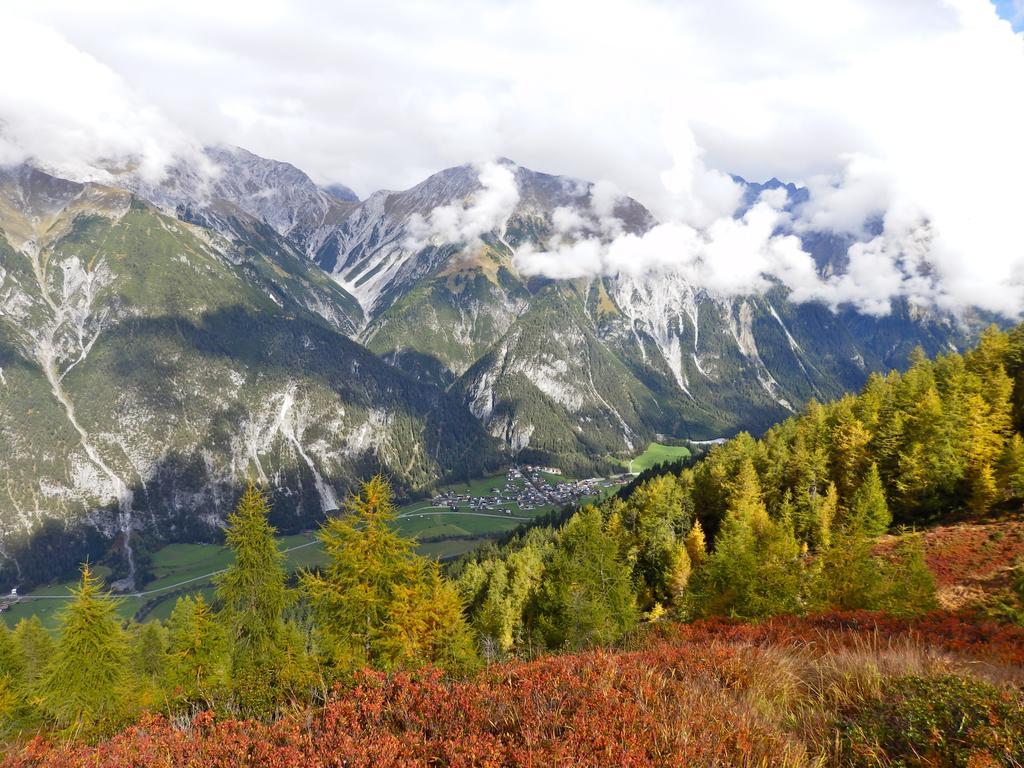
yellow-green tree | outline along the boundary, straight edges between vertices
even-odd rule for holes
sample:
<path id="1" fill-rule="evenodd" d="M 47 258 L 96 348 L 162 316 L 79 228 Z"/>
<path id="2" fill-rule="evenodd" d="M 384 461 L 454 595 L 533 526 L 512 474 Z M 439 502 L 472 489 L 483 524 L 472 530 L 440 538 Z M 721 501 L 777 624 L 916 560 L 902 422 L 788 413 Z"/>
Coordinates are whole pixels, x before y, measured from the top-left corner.
<path id="1" fill-rule="evenodd" d="M 572 517 L 558 535 L 555 546 L 545 567 L 544 575 L 531 609 L 531 618 L 549 648 L 580 648 L 610 644 L 634 627 L 638 619 L 638 610 L 627 564 L 622 561 L 616 541 L 605 530 L 600 510 L 589 506 Z"/>
<path id="2" fill-rule="evenodd" d="M 395 515 L 390 484 L 380 475 L 363 484 L 359 493 L 345 501 L 345 515 L 325 521 L 318 535 L 329 560 L 318 572 L 303 573 L 302 584 L 315 613 L 328 653 L 327 663 L 339 673 L 368 664 L 386 669 L 430 663 L 456 667 L 473 664 L 472 639 L 462 613 L 462 605 L 454 586 L 440 576 L 436 564 L 415 554 L 412 541 L 396 533 L 393 524 Z"/>
<path id="3" fill-rule="evenodd" d="M 1014 433 L 1006 442 L 997 465 L 997 479 L 1002 495 L 1007 498 L 1017 498 L 1024 497 L 1024 439 L 1020 434 Z"/>
<path id="4" fill-rule="evenodd" d="M 798 559 L 800 548 L 790 529 L 771 520 L 762 499 L 758 479 L 752 464 L 748 459 L 742 466 L 735 480 L 726 516 L 714 541 L 713 549 L 704 565 L 690 577 L 689 610 L 693 616 L 727 615 L 745 618 L 760 618 L 779 613 L 798 611 L 802 583 L 801 566 Z"/>
<path id="5" fill-rule="evenodd" d="M 880 536 L 887 531 L 892 521 L 892 517 L 887 504 L 884 490 L 876 464 L 872 463 L 863 482 L 854 493 L 851 505 L 851 519 L 848 526 L 861 531 L 868 536 Z"/>
<path id="6" fill-rule="evenodd" d="M 190 703 L 201 703 L 210 708 L 225 689 L 228 663 L 225 632 L 218 618 L 201 594 L 194 596 L 183 596 L 178 599 L 168 621 L 168 675 L 171 691 L 180 700 Z"/>
<path id="7" fill-rule="evenodd" d="M 282 555 L 274 538 L 275 530 L 268 521 L 269 507 L 266 496 L 251 483 L 227 521 L 226 543 L 234 555 L 234 563 L 216 581 L 217 596 L 223 605 L 223 618 L 230 657 L 230 681 L 236 705 L 241 713 L 248 716 L 264 716 L 272 713 L 290 693 L 281 686 L 280 672 L 285 659 L 286 631 L 283 612 L 290 601 Z"/>
<path id="8" fill-rule="evenodd" d="M 1 620 L 0 622 L 0 736 L 11 736 L 30 715 L 31 709 L 24 680 L 25 662 L 21 650 L 13 634 Z"/>
<path id="9" fill-rule="evenodd" d="M 820 556 L 817 566 L 815 588 L 812 593 L 819 609 L 857 610 L 877 610 L 884 606 L 887 595 L 883 563 L 874 556 L 873 549 L 874 541 L 865 529 L 865 520 L 869 518 L 867 512 L 852 514 L 845 527 L 837 533 L 832 546 Z"/>
<path id="10" fill-rule="evenodd" d="M 705 535 L 703 529 L 699 520 L 695 520 L 693 526 L 686 536 L 685 543 L 692 567 L 697 568 L 703 565 L 707 557 L 707 552 Z"/>
<path id="11" fill-rule="evenodd" d="M 927 565 L 922 541 L 919 534 L 903 535 L 895 548 L 892 561 L 885 566 L 884 576 L 887 586 L 887 592 L 881 608 L 891 613 L 902 616 L 919 614 L 938 608 L 934 575 Z"/>
<path id="12" fill-rule="evenodd" d="M 28 696 L 38 703 L 41 699 L 46 672 L 54 654 L 54 642 L 51 633 L 45 628 L 37 615 L 21 619 L 13 630 L 12 636 L 23 664 L 22 675 L 23 683 Z"/>
<path id="13" fill-rule="evenodd" d="M 141 705 L 147 709 L 158 707 L 164 700 L 164 687 L 167 681 L 168 664 L 166 631 L 159 621 L 154 620 L 142 625 L 135 625 L 130 637 L 133 672 L 137 688 L 137 697 Z"/>
<path id="14" fill-rule="evenodd" d="M 75 597 L 60 614 L 57 646 L 43 682 L 43 708 L 58 726 L 92 733 L 118 725 L 135 707 L 131 686 L 129 644 L 117 611 L 118 602 L 103 591 L 101 583 L 93 574 L 89 564 L 82 566 L 80 585 L 73 592 Z"/>

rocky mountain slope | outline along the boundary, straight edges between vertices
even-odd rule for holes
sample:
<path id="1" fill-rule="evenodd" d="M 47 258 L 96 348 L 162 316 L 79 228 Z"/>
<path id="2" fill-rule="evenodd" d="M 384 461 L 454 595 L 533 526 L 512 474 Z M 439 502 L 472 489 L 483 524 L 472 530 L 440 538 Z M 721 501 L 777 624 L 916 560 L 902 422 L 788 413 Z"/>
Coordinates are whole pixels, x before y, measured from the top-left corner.
<path id="1" fill-rule="evenodd" d="M 516 268 L 516 250 L 545 244 L 568 216 L 594 231 L 643 233 L 656 223 L 654 216 L 634 199 L 610 196 L 590 182 L 536 172 L 506 160 L 499 161 L 514 183 L 515 203 L 505 221 L 471 238 L 421 231 L 440 211 L 449 216 L 472 208 L 486 193 L 478 166 L 466 165 L 443 170 L 405 192 L 378 191 L 360 202 L 346 190 L 324 191 L 291 165 L 263 159 L 239 149 L 208 149 L 206 158 L 218 171 L 178 165 L 160 185 L 145 185 L 129 172 L 114 179 L 180 218 L 212 228 L 235 241 L 252 242 L 257 221 L 279 237 L 266 240 L 317 263 L 351 299 L 344 311 L 354 322 L 349 334 L 389 362 L 422 381 L 447 389 L 462 399 L 493 434 L 522 459 L 559 463 L 586 471 L 609 466 L 608 457 L 626 455 L 657 435 L 706 440 L 744 429 L 762 429 L 810 397 L 831 397 L 862 384 L 869 371 L 901 366 L 915 344 L 932 353 L 963 344 L 973 333 L 971 325 L 902 303 L 887 318 L 869 318 L 852 311 L 834 313 L 816 304 L 790 304 L 782 290 L 741 298 L 716 296 L 675 275 L 560 281 L 523 276 Z M 812 233 L 803 239 L 824 275 L 842 268 L 848 241 Z M 735 179 L 746 187 L 743 206 L 750 207 L 764 190 L 784 191 L 791 206 L 804 201 L 807 191 L 774 179 L 762 185 Z"/>
<path id="2" fill-rule="evenodd" d="M 514 188 L 508 215 L 469 234 L 428 231 L 440 214 L 460 216 L 482 201 L 481 169 L 469 165 L 443 170 L 407 191 L 374 193 L 361 202 L 343 185 L 322 189 L 297 168 L 234 148 L 208 148 L 202 161 L 179 162 L 156 184 L 121 166 L 100 183 L 68 181 L 24 166 L 0 172 L 0 451 L 9 458 L 0 465 L 0 553 L 6 574 L 29 580 L 47 547 L 73 565 L 84 549 L 98 554 L 116 538 L 129 574 L 134 540 L 202 537 L 218 524 L 233 489 L 248 476 L 268 480 L 277 490 L 277 524 L 290 529 L 317 518 L 353 478 L 384 467 L 404 489 L 425 487 L 448 473 L 471 474 L 500 456 L 560 465 L 577 473 L 604 471 L 660 435 L 701 440 L 767 426 L 811 397 L 828 398 L 861 385 L 869 372 L 902 365 L 915 344 L 932 353 L 964 343 L 972 326 L 904 304 L 883 319 L 788 302 L 783 290 L 739 298 L 718 297 L 674 275 L 557 280 L 520 274 L 516 252 L 545 242 L 571 218 L 596 231 L 644 233 L 656 220 L 635 199 L 614 197 L 589 182 L 535 172 L 506 160 L 499 163 Z M 824 274 L 840 267 L 848 242 L 813 235 L 804 240 Z M 784 189 L 795 205 L 804 191 L 775 182 L 748 186 L 747 206 L 766 188 Z"/>
<path id="3" fill-rule="evenodd" d="M 811 397 L 828 398 L 861 385 L 870 371 L 901 366 L 916 344 L 931 354 L 963 344 L 973 333 L 971 324 L 899 303 L 889 317 L 871 318 L 849 311 L 834 313 L 817 304 L 791 304 L 780 288 L 763 296 L 719 297 L 672 275 L 638 278 L 624 276 L 565 281 L 525 277 L 516 270 L 516 249 L 545 243 L 558 228 L 557 217 L 574 216 L 595 230 L 612 225 L 615 231 L 641 233 L 655 224 L 655 218 L 635 200 L 620 197 L 610 206 L 595 199 L 600 191 L 589 182 L 544 174 L 502 160 L 514 178 L 518 200 L 506 222 L 472 242 L 451 242 L 435 237 L 425 244 L 414 233 L 438 208 L 469 208 L 481 193 L 480 170 L 469 165 L 444 170 L 405 192 L 378 192 L 344 212 L 334 232 L 305 244 L 305 251 L 361 302 L 366 322 L 357 337 L 372 350 L 412 375 L 459 393 L 492 433 L 525 458 L 593 469 L 604 455 L 625 455 L 659 434 L 700 440 L 765 427 Z M 824 275 L 841 267 L 849 242 L 812 234 L 804 239 Z M 803 200 L 806 191 L 774 180 L 761 185 L 747 184 L 746 206 L 766 189 L 783 189 L 793 206 Z M 600 223 L 594 210 L 609 207 Z"/>
<path id="4" fill-rule="evenodd" d="M 493 454 L 493 443 L 459 399 L 401 373 L 347 338 L 363 324 L 360 308 L 343 289 L 301 256 L 270 225 L 239 210 L 231 212 L 234 242 L 209 229 L 167 216 L 131 192 L 99 185 L 67 181 L 21 166 L 0 175 L 0 515 L 0 580 L 17 584 L 54 577 L 89 553 L 96 557 L 115 540 L 124 577 L 132 576 L 134 551 L 148 539 L 196 539 L 210 536 L 230 507 L 239 484 L 247 478 L 269 482 L 275 490 L 275 523 L 285 530 L 307 526 L 332 507 L 353 480 L 384 468 L 402 489 L 423 487 L 450 473 L 478 473 Z"/>

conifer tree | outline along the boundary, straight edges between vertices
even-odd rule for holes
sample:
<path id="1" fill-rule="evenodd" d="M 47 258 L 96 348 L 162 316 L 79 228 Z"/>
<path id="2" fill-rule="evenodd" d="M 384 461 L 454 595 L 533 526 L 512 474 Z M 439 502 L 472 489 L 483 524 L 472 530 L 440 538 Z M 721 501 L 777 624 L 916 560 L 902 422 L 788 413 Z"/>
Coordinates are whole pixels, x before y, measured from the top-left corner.
<path id="1" fill-rule="evenodd" d="M 294 704 L 308 701 L 311 689 L 323 689 L 324 678 L 315 658 L 315 645 L 313 627 L 311 623 L 304 622 L 293 617 L 286 620 L 283 635 L 281 657 L 278 675 L 281 696 Z"/>
<path id="2" fill-rule="evenodd" d="M 17 680 L 21 679 L 24 673 L 25 661 L 22 655 L 21 650 L 13 634 L 6 624 L 0 621 L 0 676 L 9 676 Z"/>
<path id="3" fill-rule="evenodd" d="M 685 542 L 675 545 L 668 572 L 667 584 L 669 588 L 669 595 L 672 605 L 682 606 L 686 590 L 692 570 L 692 564 Z"/>
<path id="4" fill-rule="evenodd" d="M 469 636 L 456 590 L 440 578 L 435 566 L 413 553 L 413 543 L 394 531 L 391 524 L 395 515 L 390 485 L 379 475 L 364 484 L 358 494 L 346 501 L 347 515 L 326 521 L 318 534 L 329 560 L 319 573 L 303 573 L 302 582 L 331 652 L 328 663 L 341 673 L 364 664 L 387 668 L 429 661 L 460 665 L 473 663 L 471 658 L 456 658 L 471 653 L 464 642 Z"/>
<path id="5" fill-rule="evenodd" d="M 414 668 L 431 662 L 452 671 L 464 671 L 474 665 L 475 655 L 472 636 L 463 618 L 462 604 L 453 585 L 442 577 L 436 563 L 419 557 L 415 565 L 419 572 L 413 581 L 394 585 L 394 599 L 378 643 L 385 666 Z"/>
<path id="6" fill-rule="evenodd" d="M 166 637 L 166 632 L 160 621 L 154 620 L 141 625 L 135 625 L 132 629 L 130 640 L 136 698 L 142 708 L 151 709 L 159 706 L 165 699 L 165 687 L 167 682 L 168 664 Z"/>
<path id="7" fill-rule="evenodd" d="M 989 512 L 998 495 L 998 489 L 996 484 L 995 475 L 990 465 L 986 463 L 979 466 L 973 474 L 970 497 L 968 501 L 968 506 L 974 516 L 981 517 Z"/>
<path id="8" fill-rule="evenodd" d="M 480 584 L 479 591 L 481 595 L 472 613 L 472 626 L 480 640 L 483 652 L 488 661 L 493 661 L 499 653 L 507 652 L 512 648 L 514 640 L 513 634 L 516 621 L 510 599 L 508 579 L 508 568 L 505 560 L 490 560 L 483 566 L 475 564 L 466 579 L 479 578 Z"/>
<path id="9" fill-rule="evenodd" d="M 523 618 L 524 608 L 536 589 L 543 575 L 545 557 L 551 546 L 550 542 L 543 540 L 544 530 L 532 528 L 518 544 L 519 548 L 503 559 L 493 557 L 477 562 L 473 560 L 459 578 L 458 588 L 470 616 L 485 659 L 491 661 L 521 645 L 525 638 Z"/>
<path id="10" fill-rule="evenodd" d="M 61 612 L 59 626 L 59 639 L 43 683 L 45 710 L 59 726 L 94 731 L 118 723 L 133 707 L 130 692 L 129 661 L 129 645 L 117 611 L 118 601 L 105 594 L 98 578 L 94 576 L 89 564 L 82 566 L 81 580 L 72 600 Z"/>
<path id="11" fill-rule="evenodd" d="M 159 621 L 152 621 L 137 627 L 135 639 L 135 665 L 138 675 L 142 678 L 156 682 L 161 680 L 165 677 L 167 670 L 167 660 L 166 633 Z"/>
<path id="12" fill-rule="evenodd" d="M 891 514 L 886 501 L 884 490 L 876 463 L 872 463 L 862 483 L 855 492 L 851 504 L 851 519 L 849 526 L 862 530 L 866 536 L 879 536 L 887 532 L 892 520 Z"/>
<path id="13" fill-rule="evenodd" d="M 926 563 L 923 545 L 920 535 L 903 535 L 895 550 L 893 562 L 887 567 L 884 576 L 889 586 L 883 605 L 883 609 L 895 615 L 905 616 L 923 613 L 937 608 L 935 578 Z"/>
<path id="14" fill-rule="evenodd" d="M 284 659 L 285 628 L 283 615 L 290 598 L 287 588 L 282 555 L 274 538 L 275 530 L 268 522 L 269 507 L 265 495 L 251 483 L 227 521 L 226 544 L 234 552 L 234 563 L 216 579 L 217 595 L 223 605 L 229 652 L 231 684 L 238 708 L 246 716 L 263 716 L 271 713 L 284 697 L 278 679 Z"/>
<path id="15" fill-rule="evenodd" d="M 582 648 L 613 643 L 634 627 L 638 619 L 638 610 L 631 586 L 629 569 L 621 560 L 615 541 L 604 531 L 600 510 L 589 507 L 575 514 L 559 533 L 531 612 L 532 618 L 549 648 Z"/>
<path id="16" fill-rule="evenodd" d="M 831 546 L 832 540 L 832 533 L 834 522 L 839 512 L 838 505 L 838 492 L 834 483 L 829 483 L 824 497 L 821 501 L 818 511 L 818 518 L 817 543 L 820 550 L 824 550 Z"/>
<path id="17" fill-rule="evenodd" d="M 0 736 L 13 732 L 19 722 L 27 716 L 28 704 L 24 677 L 25 663 L 19 645 L 5 623 L 0 620 Z"/>
<path id="18" fill-rule="evenodd" d="M 832 526 L 838 507 L 838 495 L 834 484 L 830 482 L 824 494 L 807 493 L 793 509 L 793 524 L 795 534 L 812 549 L 817 552 L 824 551 L 831 544 Z"/>
<path id="19" fill-rule="evenodd" d="M 177 600 L 168 622 L 168 649 L 170 682 L 179 695 L 187 701 L 202 701 L 209 706 L 224 686 L 227 660 L 224 630 L 217 616 L 205 601 L 201 593 L 194 597 L 186 595 Z"/>
<path id="20" fill-rule="evenodd" d="M 854 412 L 854 397 L 846 397 L 836 403 L 833 407 L 832 419 L 834 423 L 831 438 L 831 451 L 834 481 L 841 496 L 848 500 L 861 482 L 868 462 L 868 450 L 871 434 Z"/>
<path id="21" fill-rule="evenodd" d="M 704 563 L 707 557 L 706 543 L 703 529 L 699 520 L 695 520 L 693 525 L 686 537 L 685 543 L 686 549 L 690 559 L 692 568 L 700 568 Z"/>
<path id="22" fill-rule="evenodd" d="M 770 519 L 761 497 L 757 475 L 749 458 L 742 466 L 734 483 L 728 510 L 711 552 L 704 566 L 690 578 L 689 611 L 692 615 L 728 615 L 746 618 L 757 618 L 798 610 L 802 579 L 798 557 L 801 550 L 791 532 Z"/>
<path id="23" fill-rule="evenodd" d="M 22 673 L 24 684 L 29 695 L 37 698 L 41 695 L 46 671 L 54 654 L 54 643 L 51 634 L 46 629 L 37 615 L 19 620 L 12 633 L 12 638 L 15 642 L 21 658 L 23 667 Z"/>
<path id="24" fill-rule="evenodd" d="M 873 555 L 873 542 L 864 528 L 865 514 L 853 514 L 845 528 L 838 533 L 832 546 L 821 556 L 816 584 L 817 603 L 819 609 L 856 610 L 876 610 L 882 608 L 886 600 L 885 584 L 880 564 Z"/>
<path id="25" fill-rule="evenodd" d="M 650 516 L 644 518 L 635 538 L 637 542 L 637 558 L 632 570 L 635 583 L 644 585 L 643 593 L 639 601 L 641 609 L 647 609 L 655 602 L 670 604 L 675 600 L 677 576 L 674 572 L 679 560 L 678 549 L 686 550 L 684 542 L 678 541 L 670 521 L 667 519 Z M 689 560 L 687 556 L 686 567 L 688 577 L 689 567 Z"/>
<path id="26" fill-rule="evenodd" d="M 1024 496 L 1024 440 L 1019 433 L 1014 433 L 1006 442 L 997 466 L 997 481 L 1003 496 L 1007 498 L 1019 498 Z"/>

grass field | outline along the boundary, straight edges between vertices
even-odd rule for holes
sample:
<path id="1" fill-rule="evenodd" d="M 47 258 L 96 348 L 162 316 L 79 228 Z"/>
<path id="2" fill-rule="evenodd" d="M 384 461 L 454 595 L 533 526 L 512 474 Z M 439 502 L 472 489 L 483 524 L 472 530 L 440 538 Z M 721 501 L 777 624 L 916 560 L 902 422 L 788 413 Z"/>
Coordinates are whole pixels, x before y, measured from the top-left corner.
<path id="1" fill-rule="evenodd" d="M 458 556 L 479 546 L 486 541 L 553 510 L 552 504 L 523 512 L 514 502 L 507 505 L 511 515 L 496 509 L 480 514 L 467 514 L 469 507 L 462 507 L 458 512 L 432 507 L 430 500 L 422 500 L 400 507 L 396 527 L 404 535 L 428 540 L 419 544 L 416 550 L 425 556 L 441 559 Z M 156 618 L 166 621 L 179 595 L 201 593 L 211 600 L 213 593 L 209 575 L 228 567 L 232 560 L 231 552 L 222 546 L 213 544 L 170 544 L 153 553 L 150 570 L 153 578 L 140 588 L 143 593 L 161 590 L 155 594 L 122 598 L 118 611 L 127 619 L 138 615 L 144 620 Z M 289 572 L 317 566 L 324 561 L 324 553 L 312 532 L 280 537 L 279 548 L 286 551 L 286 567 Z M 34 614 L 48 627 L 56 626 L 58 612 L 66 600 L 28 600 L 14 605 L 2 617 L 9 626 Z M 448 486 L 453 492 L 484 496 L 506 485 L 505 474 Z M 68 595 L 71 583 L 41 587 L 26 594 L 30 596 Z M 95 569 L 101 577 L 109 576 L 109 570 L 101 566 Z M 544 478 L 553 483 L 564 479 L 553 475 Z"/>
<path id="2" fill-rule="evenodd" d="M 633 473 L 639 473 L 665 462 L 671 462 L 686 458 L 690 455 L 689 449 L 684 446 L 672 446 L 651 442 L 644 452 L 629 462 L 629 471 Z"/>
<path id="3" fill-rule="evenodd" d="M 232 560 L 231 552 L 223 546 L 211 544 L 170 544 L 152 554 L 152 570 L 154 577 L 142 587 L 143 592 L 161 590 L 194 579 L 198 580 L 167 591 L 141 597 L 122 597 L 118 611 L 124 618 L 131 618 L 145 608 L 144 618 L 167 619 L 178 596 L 185 593 L 202 592 L 209 600 L 213 592 L 208 575 L 228 567 Z M 286 549 L 303 546 L 286 554 L 286 569 L 291 572 L 303 567 L 311 567 L 323 562 L 323 550 L 310 532 L 279 538 L 279 548 Z M 56 625 L 58 612 L 66 601 L 46 599 L 20 602 L 2 615 L 8 626 L 13 626 L 21 619 L 36 614 L 48 628 Z M 27 593 L 31 596 L 67 595 L 74 582 L 42 587 Z M 98 565 L 94 571 L 102 578 L 109 575 L 109 569 Z"/>

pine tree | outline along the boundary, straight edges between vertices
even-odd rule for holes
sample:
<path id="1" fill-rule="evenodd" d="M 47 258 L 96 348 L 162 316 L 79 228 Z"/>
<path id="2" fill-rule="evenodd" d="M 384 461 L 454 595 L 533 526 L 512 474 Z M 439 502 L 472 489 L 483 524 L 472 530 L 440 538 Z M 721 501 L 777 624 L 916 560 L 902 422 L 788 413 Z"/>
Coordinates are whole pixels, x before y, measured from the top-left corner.
<path id="1" fill-rule="evenodd" d="M 9 676 L 20 681 L 24 673 L 25 662 L 18 644 L 13 634 L 6 624 L 0 621 L 0 676 Z"/>
<path id="2" fill-rule="evenodd" d="M 432 663 L 452 671 L 463 671 L 475 665 L 475 655 L 472 635 L 464 620 L 462 604 L 453 585 L 442 577 L 436 563 L 420 558 L 416 564 L 419 572 L 415 581 L 394 585 L 394 598 L 378 643 L 387 666 L 412 668 Z"/>
<path id="3" fill-rule="evenodd" d="M 508 568 L 505 560 L 489 560 L 484 566 L 476 565 L 470 576 L 479 575 L 481 584 L 480 589 L 480 596 L 472 612 L 472 626 L 481 642 L 481 648 L 488 661 L 494 661 L 498 654 L 511 650 L 514 642 L 514 626 L 518 617 L 514 616 L 509 593 Z"/>
<path id="4" fill-rule="evenodd" d="M 876 464 L 872 463 L 865 477 L 864 481 L 854 494 L 851 504 L 851 517 L 850 526 L 861 529 L 868 536 L 879 536 L 887 532 L 892 520 L 891 514 L 886 501 L 884 490 Z"/>
<path id="5" fill-rule="evenodd" d="M 167 668 L 167 658 L 166 633 L 159 621 L 152 621 L 137 627 L 135 639 L 135 662 L 136 670 L 140 677 L 154 681 L 162 680 L 166 674 Z"/>
<path id="6" fill-rule="evenodd" d="M 780 613 L 798 611 L 802 577 L 799 559 L 800 547 L 790 530 L 770 519 L 761 497 L 759 484 L 752 464 L 748 459 L 741 467 L 733 486 L 727 513 L 705 566 L 691 576 L 688 603 L 690 615 L 727 615 L 746 618 L 760 618 Z"/>
<path id="7" fill-rule="evenodd" d="M 27 717 L 29 707 L 24 677 L 25 663 L 21 650 L 11 631 L 7 628 L 6 624 L 0 621 L 0 736 L 7 736 L 15 731 L 19 723 Z"/>
<path id="8" fill-rule="evenodd" d="M 681 547 L 685 553 L 685 545 L 677 540 L 676 535 L 669 519 L 649 516 L 641 519 L 641 526 L 635 537 L 637 544 L 637 557 L 632 569 L 635 583 L 643 585 L 642 594 L 639 600 L 640 609 L 648 609 L 655 602 L 671 604 L 676 593 L 676 576 L 674 572 L 678 559 L 677 552 Z M 687 574 L 689 567 L 689 562 L 687 558 Z"/>
<path id="9" fill-rule="evenodd" d="M 828 548 L 831 542 L 833 520 L 837 514 L 838 502 L 837 492 L 833 483 L 829 483 L 825 494 L 809 493 L 799 499 L 799 503 L 793 506 L 793 523 L 795 534 L 815 552 L 821 552 Z"/>
<path id="10" fill-rule="evenodd" d="M 265 495 L 251 483 L 234 512 L 228 519 L 226 541 L 234 556 L 234 561 L 227 571 L 216 578 L 217 595 L 224 607 L 224 618 L 228 633 L 231 685 L 240 711 L 247 716 L 264 716 L 270 714 L 281 701 L 284 693 L 278 683 L 284 648 L 284 610 L 290 599 L 283 562 L 284 558 L 274 538 L 275 530 L 268 522 L 269 507 Z"/>
<path id="11" fill-rule="evenodd" d="M 834 483 L 829 483 L 826 493 L 819 506 L 818 513 L 817 543 L 819 550 L 824 550 L 830 547 L 832 542 L 832 531 L 834 522 L 838 514 L 838 492 Z"/>
<path id="12" fill-rule="evenodd" d="M 200 593 L 194 597 L 186 595 L 178 599 L 168 621 L 168 648 L 170 681 L 178 696 L 189 702 L 203 701 L 208 707 L 224 687 L 226 674 L 227 660 L 224 630 L 218 618 Z"/>
<path id="13" fill-rule="evenodd" d="M 435 566 L 413 553 L 413 543 L 392 529 L 395 514 L 389 483 L 378 475 L 363 485 L 359 494 L 346 501 L 347 516 L 326 520 L 318 534 L 329 560 L 319 573 L 305 573 L 301 580 L 331 652 L 327 663 L 340 673 L 365 664 L 386 668 L 429 662 L 460 666 L 472 664 L 471 654 L 463 640 L 469 636 L 456 590 L 440 578 Z"/>
<path id="14" fill-rule="evenodd" d="M 23 678 L 26 689 L 31 696 L 38 698 L 42 692 L 46 672 L 53 657 L 54 645 L 52 636 L 46 629 L 37 615 L 33 615 L 29 618 L 24 618 L 19 621 L 12 633 L 12 638 L 16 644 L 23 663 Z"/>
<path id="15" fill-rule="evenodd" d="M 589 507 L 574 515 L 559 534 L 531 611 L 532 618 L 549 648 L 582 648 L 609 644 L 617 641 L 638 622 L 638 610 L 630 582 L 629 568 L 621 560 L 615 541 L 604 531 L 600 510 Z"/>
<path id="16" fill-rule="evenodd" d="M 1014 433 L 1006 443 L 998 463 L 997 478 L 998 485 L 1004 497 L 1009 498 L 1019 498 L 1024 496 L 1024 439 L 1020 434 Z"/>
<path id="17" fill-rule="evenodd" d="M 706 560 L 707 556 L 705 537 L 703 529 L 699 520 L 695 520 L 693 525 L 686 537 L 685 545 L 693 568 L 700 568 Z"/>
<path id="18" fill-rule="evenodd" d="M 883 608 L 894 615 L 903 616 L 919 614 L 936 609 L 938 605 L 935 595 L 936 588 L 934 576 L 926 564 L 923 544 L 919 535 L 905 535 L 899 542 L 894 553 L 893 561 L 885 570 L 884 576 L 888 584 L 888 592 L 884 600 Z"/>
<path id="19" fill-rule="evenodd" d="M 912 404 L 908 404 L 902 444 L 899 449 L 897 469 L 893 486 L 895 492 L 893 500 L 897 511 L 906 516 L 918 516 L 930 514 L 949 504 L 966 470 L 966 459 L 963 445 L 966 438 L 960 426 L 965 418 L 953 400 L 944 403 L 936 387 L 933 383 Z"/>
<path id="20" fill-rule="evenodd" d="M 976 517 L 983 517 L 989 512 L 998 495 L 998 489 L 996 484 L 995 475 L 990 465 L 986 463 L 979 466 L 974 474 L 971 485 L 971 494 L 968 502 L 968 506 L 972 514 Z"/>
<path id="21" fill-rule="evenodd" d="M 57 724 L 92 731 L 116 724 L 134 708 L 130 690 L 128 642 L 117 613 L 118 601 L 103 593 L 101 585 L 87 564 L 82 567 L 82 577 L 73 599 L 60 615 L 58 644 L 44 681 L 44 708 Z"/>
<path id="22" fill-rule="evenodd" d="M 672 559 L 669 566 L 667 581 L 669 589 L 669 595 L 672 605 L 682 606 L 686 590 L 692 570 L 692 563 L 685 543 L 675 545 Z"/>
<path id="23" fill-rule="evenodd" d="M 168 662 L 166 642 L 166 632 L 160 621 L 150 621 L 145 624 L 133 626 L 130 638 L 130 648 L 136 698 L 143 709 L 154 709 L 165 701 L 165 687 L 167 683 Z"/>
<path id="24" fill-rule="evenodd" d="M 872 434 L 854 414 L 854 397 L 847 397 L 834 404 L 832 418 L 833 424 L 831 440 L 832 474 L 838 490 L 842 498 L 849 499 L 861 481 L 868 464 L 868 447 Z"/>
<path id="25" fill-rule="evenodd" d="M 855 514 L 844 529 L 837 535 L 833 545 L 820 558 L 816 587 L 818 609 L 853 610 L 878 610 L 884 606 L 886 599 L 885 583 L 880 565 L 873 554 L 873 543 L 863 526 L 865 515 Z"/>

